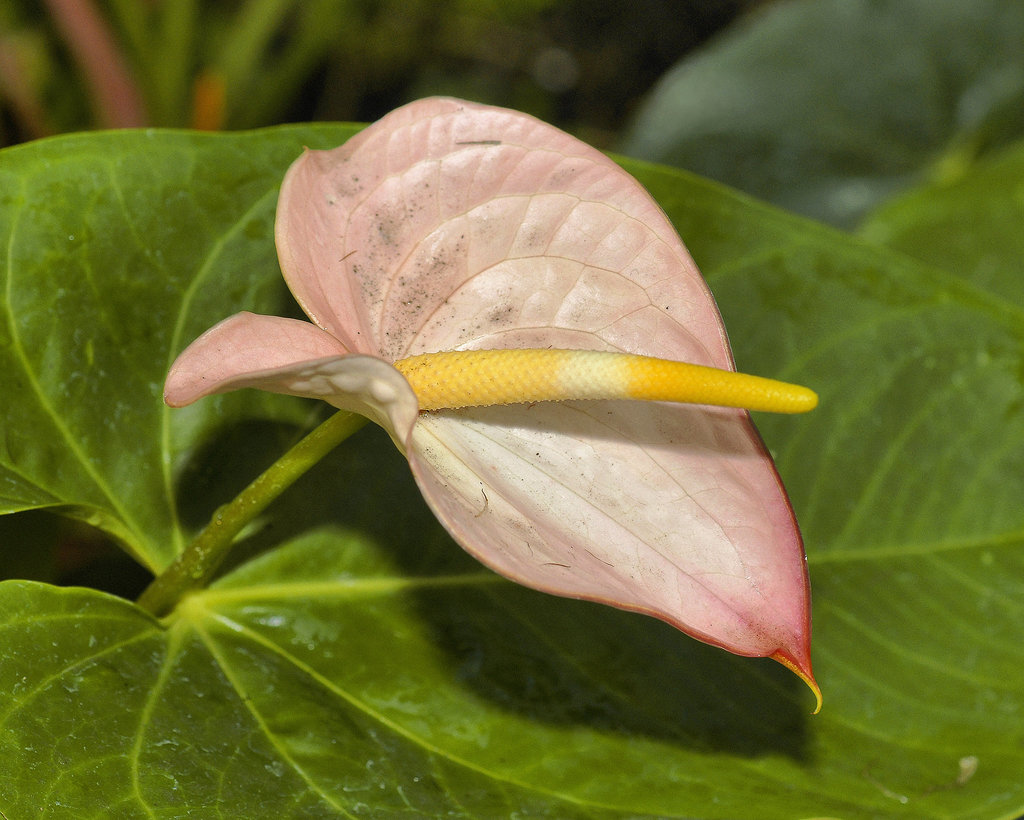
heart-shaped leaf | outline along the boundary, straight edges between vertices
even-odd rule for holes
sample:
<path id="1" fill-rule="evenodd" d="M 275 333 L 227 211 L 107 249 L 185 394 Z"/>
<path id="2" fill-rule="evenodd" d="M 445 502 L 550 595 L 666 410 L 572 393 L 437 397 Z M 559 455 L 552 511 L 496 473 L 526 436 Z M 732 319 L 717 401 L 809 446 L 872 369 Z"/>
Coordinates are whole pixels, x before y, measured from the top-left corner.
<path id="1" fill-rule="evenodd" d="M 679 172 L 629 163 L 669 214 L 710 282 L 729 327 L 739 368 L 813 383 L 824 401 L 812 417 L 758 419 L 804 528 L 815 595 L 815 668 L 829 698 L 813 720 L 801 684 L 775 663 L 738 658 L 689 640 L 652 619 L 535 593 L 486 575 L 433 524 L 400 458 L 383 435 L 356 438 L 266 513 L 241 546 L 264 557 L 232 570 L 164 625 L 101 593 L 12 582 L 1 585 L 0 808 L 8 817 L 182 814 L 313 816 L 474 815 L 779 817 L 1014 817 L 1024 809 L 1022 551 L 1024 478 L 1020 299 L 1011 270 L 992 289 L 776 211 Z M 270 232 L 276 184 L 301 147 L 338 145 L 352 130 L 328 126 L 217 136 L 135 133 L 59 138 L 0 154 L 0 234 L 4 239 L 0 373 L 5 419 L 0 455 L 6 510 L 58 505 L 107 523 L 152 567 L 163 566 L 190 532 L 311 420 L 305 401 L 259 394 L 219 396 L 179 412 L 159 409 L 160 384 L 174 351 L 235 307 L 287 314 Z M 964 205 L 963 220 L 984 219 L 981 197 Z"/>

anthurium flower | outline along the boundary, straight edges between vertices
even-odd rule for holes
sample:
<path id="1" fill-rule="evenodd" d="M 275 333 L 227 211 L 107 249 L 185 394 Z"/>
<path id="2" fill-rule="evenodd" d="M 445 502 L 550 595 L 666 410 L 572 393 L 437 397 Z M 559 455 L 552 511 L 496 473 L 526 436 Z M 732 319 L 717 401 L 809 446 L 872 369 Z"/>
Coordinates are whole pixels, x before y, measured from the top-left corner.
<path id="1" fill-rule="evenodd" d="M 369 417 L 385 428 L 405 455 L 427 503 L 458 543 L 490 568 L 520 583 L 554 594 L 598 601 L 655 616 L 704 641 L 745 656 L 771 656 L 802 676 L 818 694 L 810 662 L 809 588 L 801 539 L 782 485 L 746 410 L 718 405 L 771 398 L 779 383 L 719 388 L 678 397 L 639 384 L 715 383 L 718 373 L 737 378 L 720 314 L 700 273 L 664 213 L 636 181 L 599 151 L 525 114 L 451 99 L 425 99 L 396 110 L 333 151 L 306 151 L 290 168 L 281 187 L 275 238 L 286 283 L 313 323 L 241 312 L 210 329 L 181 354 L 167 378 L 165 401 L 178 407 L 215 392 L 247 387 L 318 398 Z M 445 360 L 461 387 L 430 373 L 442 352 L 513 351 L 476 370 L 472 358 Z M 696 364 L 698 375 L 649 376 L 656 364 L 636 356 Z M 763 409 L 809 409 L 814 394 L 782 389 L 784 399 L 804 406 Z M 496 403 L 481 394 L 498 382 Z M 441 399 L 427 396 L 441 378 Z"/>

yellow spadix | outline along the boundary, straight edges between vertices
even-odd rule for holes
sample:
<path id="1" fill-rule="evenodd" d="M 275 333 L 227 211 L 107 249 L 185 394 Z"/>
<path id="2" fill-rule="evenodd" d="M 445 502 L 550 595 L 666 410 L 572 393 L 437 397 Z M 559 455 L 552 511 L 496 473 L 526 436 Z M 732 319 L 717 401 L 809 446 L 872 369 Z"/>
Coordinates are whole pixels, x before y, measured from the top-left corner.
<path id="1" fill-rule="evenodd" d="M 735 407 L 764 412 L 793 413 L 807 412 L 817 406 L 818 396 L 810 389 L 780 381 L 717 368 L 624 353 L 553 349 L 511 349 L 455 351 L 416 355 L 396 362 L 395 366 L 410 383 L 423 410 L 549 401 L 626 399 L 688 403 Z"/>

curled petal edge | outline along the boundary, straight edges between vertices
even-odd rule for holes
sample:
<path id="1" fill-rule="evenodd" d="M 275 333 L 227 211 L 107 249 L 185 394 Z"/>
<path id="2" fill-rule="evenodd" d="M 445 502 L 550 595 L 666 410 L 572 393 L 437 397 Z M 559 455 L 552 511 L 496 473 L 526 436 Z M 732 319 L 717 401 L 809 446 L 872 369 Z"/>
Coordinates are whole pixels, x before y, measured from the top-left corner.
<path id="1" fill-rule="evenodd" d="M 805 653 L 806 659 L 802 662 L 792 658 L 789 654 L 778 651 L 769 657 L 781 664 L 800 678 L 811 690 L 816 700 L 816 704 L 813 714 L 818 714 L 821 710 L 823 703 L 822 691 L 811 670 L 808 649 Z"/>
<path id="2" fill-rule="evenodd" d="M 205 396 L 243 388 L 255 388 L 273 392 L 323 400 L 337 408 L 365 416 L 385 429 L 403 454 L 419 413 L 418 401 L 407 381 L 392 365 L 377 357 L 347 353 L 336 339 L 308 322 L 242 312 L 208 330 L 181 354 L 172 366 L 165 385 L 165 402 L 172 407 L 185 406 Z"/>
<path id="3" fill-rule="evenodd" d="M 306 321 L 241 312 L 222 321 L 202 334 L 179 355 L 170 368 L 164 387 L 164 400 L 170 407 L 183 407 L 205 396 L 245 386 L 239 383 L 240 378 L 293 365 L 297 362 L 308 361 L 343 355 L 349 352 L 337 339 Z"/>

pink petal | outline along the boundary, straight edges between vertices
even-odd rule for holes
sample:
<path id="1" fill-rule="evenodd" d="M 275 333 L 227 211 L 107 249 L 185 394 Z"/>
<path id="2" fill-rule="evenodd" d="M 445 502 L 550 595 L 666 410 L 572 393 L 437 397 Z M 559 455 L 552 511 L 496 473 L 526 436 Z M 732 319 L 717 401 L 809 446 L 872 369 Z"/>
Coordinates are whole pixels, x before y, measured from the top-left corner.
<path id="1" fill-rule="evenodd" d="M 279 258 L 289 287 L 309 316 L 353 351 L 378 354 L 393 360 L 417 353 L 472 347 L 516 347 L 546 339 L 554 329 L 577 347 L 619 349 L 726 367 L 732 361 L 720 318 L 708 288 L 665 214 L 631 176 L 595 149 L 526 114 L 436 97 L 397 109 L 335 150 L 306 152 L 290 169 L 281 188 L 276 229 Z"/>
<path id="2" fill-rule="evenodd" d="M 239 379 L 247 378 L 250 374 L 289 366 L 296 362 L 342 355 L 348 352 L 336 339 L 307 322 L 279 317 L 240 312 L 224 320 L 205 332 L 175 359 L 166 380 L 164 398 L 168 406 L 177 407 L 189 404 L 204 396 L 237 388 Z"/>
<path id="3" fill-rule="evenodd" d="M 406 380 L 388 363 L 375 357 L 348 354 L 336 339 L 308 322 L 244 312 L 230 317 L 209 330 L 190 345 L 173 364 L 165 384 L 165 402 L 179 408 L 207 395 L 246 387 L 325 400 L 336 407 L 366 416 L 386 429 L 403 452 L 418 414 L 418 403 Z"/>
<path id="4" fill-rule="evenodd" d="M 485 564 L 516 581 L 548 592 L 604 602 L 654 615 L 706 641 L 743 655 L 770 656 L 783 651 L 809 670 L 808 593 L 801 542 L 773 470 L 765 469 L 756 434 L 736 410 L 610 402 L 580 402 L 487 408 L 426 414 L 415 427 L 409 456 L 416 478 L 430 506 L 463 546 Z"/>
<path id="5" fill-rule="evenodd" d="M 416 353 L 453 349 L 545 346 L 622 351 L 732 368 L 724 327 L 709 290 L 667 217 L 637 182 L 600 152 L 524 114 L 448 99 L 429 99 L 398 109 L 333 152 L 308 152 L 290 169 L 282 189 L 276 232 L 283 270 L 292 291 L 313 319 L 353 349 L 395 360 Z M 809 654 L 809 591 L 801 542 L 781 482 L 746 412 L 707 408 L 596 402 L 451 411 L 425 415 L 413 431 L 409 455 L 418 483 L 439 518 L 465 548 L 502 574 L 555 594 L 593 599 L 657 615 L 702 639 L 741 654 L 772 655 L 812 682 Z"/>

